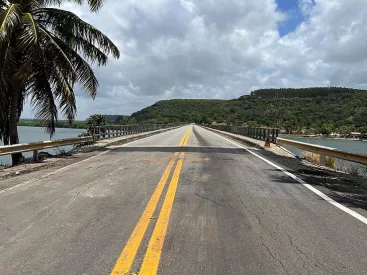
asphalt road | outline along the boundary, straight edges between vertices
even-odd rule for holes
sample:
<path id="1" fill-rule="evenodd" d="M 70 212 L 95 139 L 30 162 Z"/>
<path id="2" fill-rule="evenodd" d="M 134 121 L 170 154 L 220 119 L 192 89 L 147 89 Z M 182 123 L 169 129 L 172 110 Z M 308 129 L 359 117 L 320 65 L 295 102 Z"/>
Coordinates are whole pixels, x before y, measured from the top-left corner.
<path id="1" fill-rule="evenodd" d="M 248 151 L 213 133 L 197 126 L 186 126 L 181 128 L 146 138 L 105 152 L 101 155 L 41 177 L 39 172 L 19 176 L 9 180 L 18 180 L 21 184 L 0 192 L 0 275 L 28 274 L 181 274 L 367 274 L 367 225 L 321 198 L 301 184 Z"/>

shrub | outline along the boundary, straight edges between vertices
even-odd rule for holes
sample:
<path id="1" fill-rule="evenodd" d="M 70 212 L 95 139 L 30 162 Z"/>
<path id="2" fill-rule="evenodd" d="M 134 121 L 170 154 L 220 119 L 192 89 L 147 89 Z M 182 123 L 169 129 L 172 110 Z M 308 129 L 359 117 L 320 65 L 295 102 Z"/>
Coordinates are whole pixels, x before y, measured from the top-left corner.
<path id="1" fill-rule="evenodd" d="M 336 159 L 332 157 L 326 156 L 325 161 L 325 166 L 330 168 L 335 169 L 335 167 Z"/>
<path id="2" fill-rule="evenodd" d="M 317 165 L 320 165 L 320 155 L 312 152 L 306 151 L 302 151 L 301 156 L 309 162 Z"/>

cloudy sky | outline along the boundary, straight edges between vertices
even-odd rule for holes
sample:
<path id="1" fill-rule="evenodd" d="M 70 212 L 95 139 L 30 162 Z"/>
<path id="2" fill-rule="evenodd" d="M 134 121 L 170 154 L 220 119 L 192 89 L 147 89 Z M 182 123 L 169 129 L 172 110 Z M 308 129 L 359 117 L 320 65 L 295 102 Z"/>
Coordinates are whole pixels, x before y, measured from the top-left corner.
<path id="1" fill-rule="evenodd" d="M 272 87 L 343 86 L 361 88 L 367 88 L 367 13 L 366 0 L 107 0 L 102 10 L 97 14 L 91 14 L 87 8 L 69 5 L 64 8 L 71 10 L 107 34 L 118 46 L 121 52 L 121 58 L 117 61 L 111 60 L 106 67 L 96 69 L 100 84 L 97 97 L 94 101 L 81 91 L 76 90 L 78 106 L 78 119 L 83 119 L 94 113 L 113 114 L 130 114 L 159 100 L 175 98 L 219 98 L 224 99 L 235 98 L 259 88 Z M 23 117 L 33 117 L 31 110 L 27 105 Z"/>

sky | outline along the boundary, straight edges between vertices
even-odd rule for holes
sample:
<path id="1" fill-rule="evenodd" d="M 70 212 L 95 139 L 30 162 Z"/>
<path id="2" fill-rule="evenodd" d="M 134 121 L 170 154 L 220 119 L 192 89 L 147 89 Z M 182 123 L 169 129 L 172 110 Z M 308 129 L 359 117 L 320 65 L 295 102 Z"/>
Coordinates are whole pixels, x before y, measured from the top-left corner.
<path id="1" fill-rule="evenodd" d="M 100 83 L 97 96 L 94 101 L 79 88 L 75 89 L 78 111 L 77 119 L 84 119 L 95 113 L 128 115 L 163 99 L 182 98 L 204 98 L 227 99 L 235 98 L 260 88 L 331 86 L 353 87 L 367 89 L 367 15 L 366 0 L 143 0 L 107 0 L 99 13 L 90 13 L 87 8 L 68 3 L 63 7 L 72 11 L 108 35 L 120 49 L 121 55 L 119 60 L 110 60 L 106 66 L 95 69 Z M 22 117 L 27 118 L 33 117 L 31 106 L 27 103 Z"/>

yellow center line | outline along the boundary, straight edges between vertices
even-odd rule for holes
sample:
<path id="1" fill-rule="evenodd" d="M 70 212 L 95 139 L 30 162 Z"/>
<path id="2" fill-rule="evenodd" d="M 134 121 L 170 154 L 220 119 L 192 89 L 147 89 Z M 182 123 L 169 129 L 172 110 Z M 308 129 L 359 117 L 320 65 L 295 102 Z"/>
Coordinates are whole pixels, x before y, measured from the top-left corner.
<path id="1" fill-rule="evenodd" d="M 127 273 L 130 269 L 140 245 L 148 226 L 152 216 L 155 210 L 163 191 L 172 169 L 179 153 L 177 151 L 171 159 L 162 176 L 142 215 L 139 220 L 130 237 L 120 255 L 110 275 L 117 275 L 115 274 L 123 275 Z M 182 139 L 179 144 L 180 147 L 185 144 L 187 145 L 188 138 L 189 134 L 190 136 L 191 128 L 187 130 L 187 131 Z"/>
<path id="2" fill-rule="evenodd" d="M 161 211 L 154 229 L 142 264 L 140 270 L 139 275 L 153 275 L 157 274 L 163 246 L 169 223 L 169 221 L 174 201 L 178 185 L 181 170 L 183 164 L 183 160 L 185 153 L 181 151 L 180 157 L 178 161 L 175 169 L 164 201 L 162 207 Z M 189 137 L 191 132 L 191 127 L 189 133 L 183 144 L 185 146 L 187 146 Z"/>

